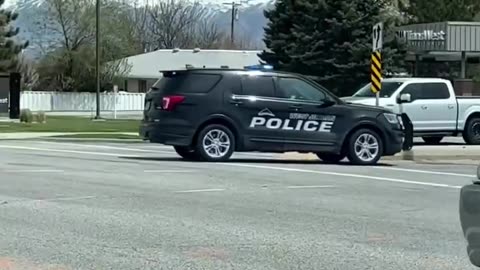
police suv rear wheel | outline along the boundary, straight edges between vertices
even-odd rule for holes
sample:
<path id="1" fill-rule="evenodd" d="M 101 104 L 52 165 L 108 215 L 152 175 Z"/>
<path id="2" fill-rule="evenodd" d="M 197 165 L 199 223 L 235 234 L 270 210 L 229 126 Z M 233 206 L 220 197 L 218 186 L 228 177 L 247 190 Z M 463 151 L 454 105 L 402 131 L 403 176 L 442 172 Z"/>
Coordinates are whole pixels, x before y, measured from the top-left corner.
<path id="1" fill-rule="evenodd" d="M 222 125 L 216 124 L 207 126 L 201 130 L 198 136 L 197 141 L 195 146 L 195 150 L 198 154 L 201 159 L 207 161 L 211 161 L 215 162 L 224 161 L 228 160 L 232 155 L 235 148 L 235 137 L 230 129 Z"/>
<path id="2" fill-rule="evenodd" d="M 174 149 L 178 155 L 187 160 L 196 160 L 198 159 L 198 155 L 194 150 L 189 147 L 179 146 L 174 146 Z"/>
<path id="3" fill-rule="evenodd" d="M 368 129 L 360 129 L 353 133 L 350 137 L 348 143 L 348 150 L 347 154 L 348 158 L 352 164 L 359 165 L 371 165 L 376 164 L 381 157 L 383 153 L 383 143 L 379 135 L 375 131 Z"/>
<path id="4" fill-rule="evenodd" d="M 316 154 L 323 162 L 328 163 L 338 163 L 345 158 L 345 155 L 340 154 L 326 153 L 316 153 Z"/>

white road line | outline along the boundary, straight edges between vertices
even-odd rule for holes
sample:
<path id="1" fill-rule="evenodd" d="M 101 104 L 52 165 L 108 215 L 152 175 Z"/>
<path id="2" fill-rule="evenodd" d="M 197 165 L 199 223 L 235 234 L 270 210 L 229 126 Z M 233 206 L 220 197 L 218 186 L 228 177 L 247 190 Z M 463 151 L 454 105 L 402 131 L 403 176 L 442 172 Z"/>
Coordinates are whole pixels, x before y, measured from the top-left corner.
<path id="1" fill-rule="evenodd" d="M 444 184 L 429 182 L 423 182 L 406 180 L 402 179 L 383 177 L 379 177 L 359 174 L 341 173 L 337 172 L 319 171 L 303 169 L 290 168 L 286 168 L 271 166 L 256 165 L 244 164 L 222 163 L 216 163 L 221 165 L 230 166 L 265 169 L 284 171 L 296 172 L 307 173 L 319 174 L 324 175 L 339 176 L 355 178 L 363 179 L 367 179 L 379 181 L 390 182 L 427 186 L 449 188 L 456 189 L 460 189 L 462 186 L 456 186 Z"/>
<path id="2" fill-rule="evenodd" d="M 187 190 L 179 191 L 175 191 L 175 193 L 192 193 L 209 192 L 214 192 L 225 191 L 225 189 L 200 189 L 196 190 Z"/>
<path id="3" fill-rule="evenodd" d="M 82 200 L 96 198 L 96 196 L 81 196 L 77 197 L 65 197 L 45 199 L 38 199 L 34 201 L 67 201 Z"/>
<path id="4" fill-rule="evenodd" d="M 196 172 L 195 170 L 144 170 L 144 173 L 187 173 Z"/>
<path id="5" fill-rule="evenodd" d="M 0 168 L 0 172 L 15 173 L 60 173 L 64 172 L 64 170 L 48 169 L 11 169 L 1 170 Z"/>
<path id="6" fill-rule="evenodd" d="M 285 188 L 290 189 L 306 189 L 323 188 L 332 188 L 336 186 L 328 185 L 312 185 L 310 186 L 288 186 Z"/>
<path id="7" fill-rule="evenodd" d="M 388 170 L 401 171 L 418 173 L 431 174 L 440 175 L 453 176 L 466 177 L 470 178 L 472 177 L 476 177 L 476 175 L 462 174 L 456 173 L 440 172 L 424 170 L 412 169 L 402 168 L 382 167 L 374 167 L 372 168 L 379 169 Z"/>
<path id="8" fill-rule="evenodd" d="M 30 147 L 20 146 L 4 145 L 0 145 L 0 148 L 11 149 L 30 150 L 46 152 L 59 152 L 63 153 L 84 154 L 92 155 L 107 156 L 111 156 L 120 157 L 118 156 L 127 157 L 140 157 L 142 156 L 136 155 L 130 155 L 118 153 L 114 153 L 94 152 L 82 151 L 70 150 L 54 149 L 44 148 Z"/>
<path id="9" fill-rule="evenodd" d="M 129 151 L 138 152 L 159 153 L 167 153 L 172 154 L 170 153 L 175 153 L 172 147 L 172 151 L 153 150 L 141 149 L 134 148 L 120 147 L 115 146 L 97 145 L 83 144 L 71 143 L 55 142 L 39 141 L 39 143 L 49 144 L 58 145 L 67 145 L 81 147 L 86 147 L 102 149 L 109 149 L 118 150 Z"/>

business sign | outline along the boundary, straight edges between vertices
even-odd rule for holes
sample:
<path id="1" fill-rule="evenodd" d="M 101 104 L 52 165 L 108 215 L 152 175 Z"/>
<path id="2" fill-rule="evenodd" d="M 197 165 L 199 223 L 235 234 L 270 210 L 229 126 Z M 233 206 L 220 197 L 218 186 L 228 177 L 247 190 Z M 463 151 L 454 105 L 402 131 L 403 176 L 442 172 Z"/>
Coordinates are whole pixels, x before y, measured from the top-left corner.
<path id="1" fill-rule="evenodd" d="M 449 36 L 449 32 L 447 27 L 447 23 L 443 22 L 438 23 L 434 23 L 420 24 L 409 25 L 398 27 L 396 33 L 398 38 L 405 42 L 407 46 L 410 50 L 419 51 L 443 51 L 447 50 L 447 45 Z"/>
<path id="2" fill-rule="evenodd" d="M 446 33 L 442 30 L 438 31 L 429 30 L 425 30 L 420 32 L 410 31 L 400 31 L 399 36 L 404 38 L 405 40 L 410 41 L 445 41 L 445 40 Z"/>
<path id="3" fill-rule="evenodd" d="M 0 77 L 0 114 L 8 114 L 9 110 L 9 78 L 7 77 Z"/>

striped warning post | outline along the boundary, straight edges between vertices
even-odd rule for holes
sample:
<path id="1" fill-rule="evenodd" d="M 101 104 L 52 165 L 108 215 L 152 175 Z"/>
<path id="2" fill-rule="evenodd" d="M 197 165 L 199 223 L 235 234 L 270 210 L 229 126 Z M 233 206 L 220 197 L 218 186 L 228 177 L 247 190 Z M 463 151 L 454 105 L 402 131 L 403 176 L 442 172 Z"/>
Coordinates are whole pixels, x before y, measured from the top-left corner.
<path id="1" fill-rule="evenodd" d="M 381 91 L 382 71 L 382 57 L 380 51 L 376 51 L 372 53 L 371 60 L 371 90 L 374 94 Z"/>

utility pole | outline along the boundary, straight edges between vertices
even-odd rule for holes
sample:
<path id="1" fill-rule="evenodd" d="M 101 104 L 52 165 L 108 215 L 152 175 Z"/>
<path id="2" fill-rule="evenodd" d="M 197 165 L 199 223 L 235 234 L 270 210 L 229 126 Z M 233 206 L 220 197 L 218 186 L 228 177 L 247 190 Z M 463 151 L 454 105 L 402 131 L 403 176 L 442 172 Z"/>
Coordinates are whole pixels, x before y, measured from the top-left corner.
<path id="1" fill-rule="evenodd" d="M 100 119 L 100 66 L 100 0 L 96 0 L 96 114 L 95 119 Z"/>
<path id="2" fill-rule="evenodd" d="M 246 3 L 248 1 L 243 1 L 240 3 L 236 3 L 234 0 L 233 2 L 229 3 L 231 2 L 222 3 L 225 5 L 231 5 L 231 42 L 230 40 L 232 48 L 233 47 L 235 42 L 235 21 L 239 19 L 238 14 L 238 7 L 242 5 L 242 3 Z"/>

